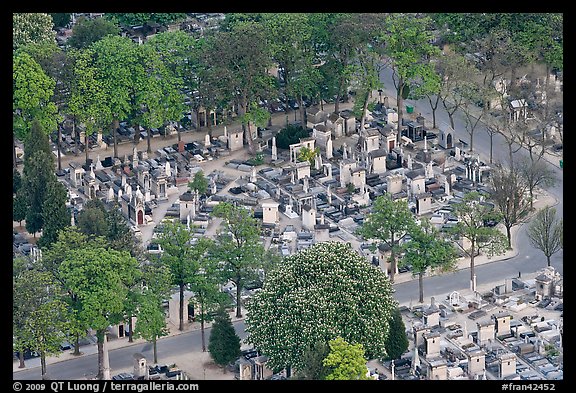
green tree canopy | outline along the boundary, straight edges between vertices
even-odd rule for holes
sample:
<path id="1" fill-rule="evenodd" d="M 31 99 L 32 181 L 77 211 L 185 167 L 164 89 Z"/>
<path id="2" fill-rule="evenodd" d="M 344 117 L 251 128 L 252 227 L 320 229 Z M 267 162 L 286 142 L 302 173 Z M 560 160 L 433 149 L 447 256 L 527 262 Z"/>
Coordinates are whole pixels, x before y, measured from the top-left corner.
<path id="1" fill-rule="evenodd" d="M 54 25 L 53 20 L 51 15 L 47 13 L 13 13 L 13 50 L 15 50 L 21 46 L 33 42 L 51 42 L 55 41 L 56 33 L 53 29 Z"/>
<path id="2" fill-rule="evenodd" d="M 451 271 L 455 269 L 458 255 L 454 246 L 450 240 L 443 238 L 438 230 L 426 219 L 423 219 L 420 226 L 415 226 L 410 232 L 410 240 L 404 243 L 402 247 L 404 254 L 400 262 L 402 266 L 411 265 L 413 274 L 418 275 L 419 283 L 419 302 L 423 303 L 423 276 L 430 270 L 441 272 Z"/>
<path id="3" fill-rule="evenodd" d="M 258 221 L 253 217 L 252 212 L 241 206 L 228 203 L 220 203 L 212 211 L 213 216 L 222 219 L 221 230 L 217 233 L 214 244 L 210 249 L 210 258 L 222 263 L 221 270 L 223 279 L 232 281 L 236 286 L 236 317 L 241 318 L 241 290 L 246 281 L 255 278 L 258 270 L 264 265 L 263 258 L 265 251 L 260 238 L 260 226 Z"/>
<path id="4" fill-rule="evenodd" d="M 390 277 L 392 282 L 394 282 L 396 267 L 396 257 L 399 245 L 403 238 L 410 232 L 414 225 L 415 221 L 406 201 L 401 199 L 393 201 L 389 193 L 377 197 L 372 206 L 372 210 L 367 216 L 362 226 L 357 231 L 363 238 L 376 240 L 384 243 L 391 248 L 391 266 Z"/>
<path id="5" fill-rule="evenodd" d="M 209 339 L 208 350 L 215 363 L 221 366 L 225 366 L 231 363 L 240 356 L 240 339 L 234 329 L 230 316 L 226 311 L 221 309 L 216 316 Z"/>
<path id="6" fill-rule="evenodd" d="M 366 360 L 364 356 L 363 344 L 351 344 L 347 342 L 341 337 L 337 338 L 329 341 L 330 351 L 327 357 L 324 359 L 323 364 L 330 370 L 326 378 L 328 380 L 366 380 L 371 379 L 365 375 L 368 370 L 366 366 Z"/>
<path id="7" fill-rule="evenodd" d="M 323 242 L 285 258 L 282 264 L 268 272 L 262 289 L 253 296 L 246 305 L 247 309 L 246 329 L 249 334 L 247 340 L 269 358 L 271 368 L 280 369 L 289 366 L 297 371 L 305 368 L 303 355 L 307 348 L 319 342 L 326 342 L 340 336 L 347 341 L 363 345 L 369 358 L 386 357 L 386 339 L 389 333 L 389 320 L 397 302 L 393 299 L 391 283 L 383 272 L 370 264 L 347 244 L 338 242 Z"/>
<path id="8" fill-rule="evenodd" d="M 386 359 L 398 359 L 409 349 L 409 344 L 406 332 L 406 328 L 401 315 L 399 308 L 395 308 L 392 314 L 390 322 L 390 332 L 386 342 L 387 354 Z"/>
<path id="9" fill-rule="evenodd" d="M 85 48 L 97 41 L 108 35 L 118 35 L 120 32 L 120 28 L 115 23 L 103 18 L 88 19 L 86 18 L 79 18 L 74 26 L 72 30 L 72 36 L 67 40 L 67 44 L 74 48 L 81 49 Z"/>

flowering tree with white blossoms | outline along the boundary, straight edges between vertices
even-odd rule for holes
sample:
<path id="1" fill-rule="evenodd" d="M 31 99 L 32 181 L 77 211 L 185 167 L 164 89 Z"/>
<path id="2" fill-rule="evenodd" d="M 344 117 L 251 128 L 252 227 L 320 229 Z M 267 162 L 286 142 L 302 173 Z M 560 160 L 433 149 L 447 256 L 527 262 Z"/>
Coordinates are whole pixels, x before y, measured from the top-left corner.
<path id="1" fill-rule="evenodd" d="M 339 336 L 351 344 L 362 344 L 368 358 L 381 358 L 386 356 L 385 344 L 393 311 L 398 305 L 393 297 L 391 284 L 384 273 L 351 248 L 349 244 L 338 242 L 322 242 L 286 258 L 284 262 L 269 272 L 262 288 L 247 304 L 246 330 L 248 334 L 247 341 L 269 358 L 269 366 L 274 369 L 292 368 L 296 370 L 303 368 L 303 354 L 308 346 L 321 341 L 327 342 Z"/>

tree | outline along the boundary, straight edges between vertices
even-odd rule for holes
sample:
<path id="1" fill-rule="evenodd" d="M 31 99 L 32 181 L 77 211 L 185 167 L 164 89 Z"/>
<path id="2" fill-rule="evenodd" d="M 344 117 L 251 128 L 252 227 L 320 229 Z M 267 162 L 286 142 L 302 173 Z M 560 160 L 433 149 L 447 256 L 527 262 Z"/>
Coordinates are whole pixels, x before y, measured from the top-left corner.
<path id="1" fill-rule="evenodd" d="M 266 97 L 271 94 L 274 85 L 272 76 L 267 72 L 271 65 L 271 49 L 267 42 L 267 37 L 265 29 L 262 23 L 250 21 L 239 21 L 229 26 L 231 32 L 221 31 L 214 36 L 213 40 L 209 39 L 209 45 L 214 49 L 208 53 L 208 66 L 213 67 L 212 75 L 219 77 L 223 90 L 234 92 L 228 103 L 236 103 L 238 110 L 238 114 L 241 121 L 250 154 L 255 154 L 250 123 L 254 123 L 257 126 L 265 126 L 270 115 L 267 110 L 256 105 L 260 97 Z"/>
<path id="2" fill-rule="evenodd" d="M 100 130 L 110 119 L 110 109 L 106 104 L 107 93 L 104 82 L 98 78 L 98 69 L 94 62 L 95 52 L 91 47 L 84 49 L 70 52 L 73 60 L 72 71 L 72 80 L 70 96 L 68 100 L 68 113 L 74 116 L 74 121 L 84 126 L 84 144 L 86 161 L 86 165 L 89 165 L 89 137 Z"/>
<path id="3" fill-rule="evenodd" d="M 381 270 L 370 264 L 347 244 L 339 242 L 321 242 L 288 257 L 279 265 L 267 273 L 264 285 L 246 304 L 247 316 L 245 322 L 248 335 L 247 341 L 268 356 L 271 369 L 293 368 L 297 372 L 306 368 L 303 355 L 307 348 L 340 336 L 346 341 L 362 344 L 369 358 L 386 357 L 386 339 L 389 333 L 389 325 L 392 309 L 396 307 L 396 302 L 393 298 L 390 282 Z"/>
<path id="4" fill-rule="evenodd" d="M 309 345 L 304 350 L 302 357 L 303 368 L 297 371 L 295 374 L 295 379 L 312 380 L 324 380 L 328 374 L 328 370 L 326 366 L 324 366 L 323 361 L 329 354 L 329 347 L 327 343 L 322 341 L 319 341 L 313 345 Z"/>
<path id="5" fill-rule="evenodd" d="M 408 87 L 412 80 L 428 78 L 434 75 L 433 65 L 429 62 L 429 58 L 438 54 L 440 50 L 431 44 L 432 36 L 428 28 L 431 21 L 429 17 L 418 17 L 413 14 L 395 14 L 389 15 L 386 19 L 386 31 L 381 38 L 385 45 L 385 50 L 391 61 L 393 68 L 393 81 L 397 93 L 398 121 L 397 142 L 400 143 L 403 112 L 403 104 L 405 96 L 408 91 Z"/>
<path id="6" fill-rule="evenodd" d="M 163 63 L 174 77 L 182 84 L 182 88 L 192 92 L 196 90 L 198 84 L 197 80 L 198 76 L 197 68 L 199 67 L 199 51 L 196 47 L 200 45 L 193 36 L 181 30 L 175 31 L 168 31 L 157 34 L 146 41 L 146 44 L 154 48 L 159 55 Z M 190 110 L 193 111 L 194 101 L 196 101 L 191 93 L 190 102 L 191 107 Z M 178 141 L 181 142 L 181 131 L 178 123 L 177 131 Z M 177 105 L 183 105 L 180 101 Z M 183 108 L 180 112 L 184 112 Z M 180 119 L 176 119 L 179 123 Z"/>
<path id="7" fill-rule="evenodd" d="M 474 135 L 475 132 L 482 119 L 488 114 L 488 110 L 490 103 L 492 97 L 496 95 L 492 86 L 485 86 L 472 82 L 461 85 L 459 93 L 463 98 L 460 107 L 461 112 L 464 114 L 465 124 L 465 128 L 470 137 L 469 142 L 469 152 L 473 151 Z M 469 77 L 474 78 L 471 74 Z"/>
<path id="8" fill-rule="evenodd" d="M 491 205 L 482 202 L 483 196 L 476 191 L 471 191 L 464 195 L 463 201 L 454 205 L 454 214 L 458 219 L 456 226 L 452 228 L 452 232 L 461 239 L 462 244 L 458 244 L 461 249 L 470 259 L 470 270 L 471 290 L 476 292 L 476 284 L 474 268 L 474 261 L 479 252 L 486 251 L 489 256 L 502 254 L 506 248 L 507 242 L 507 238 L 496 227 L 486 227 L 484 224 L 486 220 L 493 217 L 493 209 Z"/>
<path id="9" fill-rule="evenodd" d="M 21 189 L 14 197 L 13 202 L 13 221 L 19 222 L 19 227 L 23 226 L 21 222 L 26 218 L 26 216 L 28 209 L 27 197 Z"/>
<path id="10" fill-rule="evenodd" d="M 13 166 L 16 167 L 16 139 L 25 142 L 31 129 L 32 123 L 37 119 L 43 132 L 47 134 L 51 131 L 56 129 L 57 113 L 57 107 L 51 100 L 54 93 L 55 83 L 53 79 L 46 75 L 40 66 L 29 54 L 18 51 L 13 57 Z"/>
<path id="11" fill-rule="evenodd" d="M 491 199 L 494 202 L 496 210 L 503 221 L 506 231 L 508 242 L 508 248 L 511 249 L 511 227 L 518 225 L 530 210 L 530 202 L 526 197 L 527 184 L 521 172 L 517 169 L 510 169 L 504 168 L 501 164 L 497 164 L 491 174 L 490 181 L 492 190 Z"/>
<path id="12" fill-rule="evenodd" d="M 61 265 L 68 255 L 76 250 L 91 246 L 95 248 L 106 246 L 104 239 L 100 238 L 89 239 L 86 235 L 80 232 L 77 227 L 68 226 L 61 230 L 58 235 L 58 240 L 45 250 L 41 260 L 42 268 L 46 271 L 51 273 L 54 278 L 62 288 L 62 299 L 68 305 L 70 326 L 68 331 L 73 338 L 74 346 L 74 355 L 77 356 L 81 355 L 79 342 L 80 338 L 85 337 L 88 328 L 90 327 L 85 320 L 82 320 L 79 311 L 82 306 L 82 300 L 77 293 L 72 290 L 61 270 Z"/>
<path id="13" fill-rule="evenodd" d="M 109 230 L 107 219 L 107 213 L 103 202 L 98 199 L 90 199 L 85 205 L 83 209 L 78 213 L 77 222 L 76 224 L 81 232 L 92 238 L 107 235 Z"/>
<path id="14" fill-rule="evenodd" d="M 563 220 L 556 217 L 556 209 L 550 206 L 546 206 L 538 212 L 528 227 L 527 234 L 532 245 L 543 252 L 547 259 L 547 266 L 551 265 L 550 259 L 552 255 L 559 251 L 563 247 L 562 243 L 563 233 Z"/>
<path id="15" fill-rule="evenodd" d="M 305 146 L 299 150 L 298 155 L 298 160 L 302 162 L 307 161 L 309 162 L 311 166 L 313 166 L 315 161 L 316 156 L 320 155 L 320 150 L 317 146 L 315 149 L 311 149 Z"/>
<path id="16" fill-rule="evenodd" d="M 312 28 L 308 19 L 310 15 L 301 13 L 263 13 L 263 23 L 266 29 L 267 44 L 270 49 L 272 57 L 276 62 L 282 76 L 280 84 L 283 85 L 283 95 L 287 100 L 290 96 L 298 101 L 301 115 L 301 125 L 305 127 L 305 108 L 302 95 L 315 95 L 317 83 L 320 79 L 320 74 L 314 65 L 315 55 L 312 46 Z"/>
<path id="17" fill-rule="evenodd" d="M 390 280 L 393 284 L 396 270 L 396 256 L 398 252 L 398 247 L 401 241 L 412 228 L 414 224 L 414 219 L 412 214 L 408 207 L 407 202 L 402 200 L 393 201 L 389 193 L 379 197 L 375 200 L 371 211 L 367 216 L 362 226 L 358 229 L 358 233 L 365 239 L 375 239 L 385 243 L 391 250 L 391 255 L 390 259 L 391 263 Z"/>
<path id="18" fill-rule="evenodd" d="M 30 168 L 32 164 L 35 159 L 34 156 L 36 152 L 41 151 L 45 153 L 51 157 L 51 150 L 47 134 L 43 130 L 41 125 L 37 120 L 33 120 L 31 125 L 30 132 L 28 136 L 24 142 L 24 165 L 25 169 L 23 171 L 25 175 L 30 173 Z"/>
<path id="19" fill-rule="evenodd" d="M 157 338 L 168 335 L 168 330 L 166 327 L 166 317 L 162 305 L 162 301 L 169 296 L 171 277 L 171 273 L 168 267 L 158 264 L 151 263 L 143 266 L 144 287 L 140 296 L 136 326 L 134 333 L 137 337 L 141 337 L 153 344 L 153 359 L 154 363 L 158 363 L 157 348 Z"/>
<path id="20" fill-rule="evenodd" d="M 72 17 L 71 13 L 49 13 L 52 17 L 55 29 L 56 28 L 65 28 L 70 24 Z"/>
<path id="21" fill-rule="evenodd" d="M 27 350 L 25 328 L 29 316 L 33 311 L 33 304 L 20 292 L 13 297 L 12 312 L 12 320 L 13 342 L 14 350 L 19 352 L 19 368 L 25 368 L 24 350 Z M 22 283 L 21 277 L 26 274 L 30 267 L 30 261 L 26 258 L 22 256 L 13 257 L 13 267 L 12 271 L 13 277 L 13 288 L 15 288 Z"/>
<path id="22" fill-rule="evenodd" d="M 240 356 L 240 339 L 234 329 L 230 316 L 225 310 L 221 309 L 216 316 L 209 339 L 208 350 L 215 363 L 221 366 L 228 365 Z"/>
<path id="23" fill-rule="evenodd" d="M 554 186 L 558 180 L 554 172 L 544 161 L 540 160 L 532 161 L 525 158 L 520 161 L 519 166 L 519 171 L 526 182 L 530 198 L 530 210 L 533 210 L 534 190 L 538 187 L 549 188 Z"/>
<path id="24" fill-rule="evenodd" d="M 24 187 L 28 199 L 27 204 L 29 208 L 26 214 L 26 230 L 34 235 L 42 229 L 44 225 L 44 220 L 43 209 L 46 199 L 48 184 L 53 181 L 56 181 L 56 176 L 54 172 L 54 165 L 52 153 L 47 153 L 43 151 L 39 151 L 33 154 L 33 159 L 29 167 L 25 167 L 24 171 L 25 177 L 25 183 Z"/>
<path id="25" fill-rule="evenodd" d="M 368 370 L 366 366 L 366 360 L 364 357 L 364 349 L 362 344 L 349 344 L 341 336 L 329 341 L 330 351 L 328 355 L 323 361 L 323 365 L 329 369 L 329 373 L 326 377 L 327 380 L 367 380 L 371 378 L 366 376 Z"/>
<path id="26" fill-rule="evenodd" d="M 455 113 L 462 105 L 464 98 L 458 93 L 462 85 L 467 82 L 468 75 L 471 68 L 466 59 L 456 52 L 449 51 L 438 58 L 438 62 L 436 63 L 436 67 L 441 78 L 441 83 L 440 90 L 437 96 L 439 97 L 445 110 L 449 117 L 451 128 L 455 129 L 454 117 Z"/>
<path id="27" fill-rule="evenodd" d="M 138 274 L 138 262 L 127 253 L 88 245 L 82 248 L 70 251 L 60 266 L 60 270 L 66 286 L 70 291 L 78 296 L 81 306 L 78 312 L 79 318 L 96 331 L 98 351 L 98 379 L 109 379 L 108 353 L 105 344 L 107 327 L 122 322 L 124 315 L 124 303 L 130 290 L 123 283 L 134 281 L 130 278 Z"/>
<path id="28" fill-rule="evenodd" d="M 452 243 L 441 237 L 439 232 L 436 228 L 432 226 L 428 220 L 421 220 L 421 226 L 416 226 L 410 232 L 410 240 L 402 244 L 402 248 L 404 255 L 400 262 L 401 265 L 411 265 L 413 275 L 418 275 L 419 285 L 419 302 L 423 303 L 424 292 L 423 285 L 423 276 L 430 270 L 434 270 L 443 272 L 455 270 L 457 256 L 456 251 Z"/>
<path id="29" fill-rule="evenodd" d="M 16 193 L 20 190 L 22 183 L 22 176 L 19 171 L 15 168 L 13 170 L 13 179 L 12 177 L 13 183 L 13 194 L 18 194 Z"/>
<path id="30" fill-rule="evenodd" d="M 188 183 L 188 186 L 191 191 L 198 194 L 199 195 L 205 195 L 208 189 L 208 181 L 206 177 L 204 176 L 204 172 L 201 170 L 195 173 L 192 181 Z"/>
<path id="31" fill-rule="evenodd" d="M 277 147 L 281 149 L 289 149 L 290 144 L 298 143 L 302 137 L 303 138 L 309 137 L 309 133 L 306 128 L 298 125 L 291 124 L 280 130 L 276 136 L 277 141 Z"/>
<path id="32" fill-rule="evenodd" d="M 21 46 L 33 42 L 51 42 L 55 41 L 56 33 L 53 29 L 54 25 L 53 20 L 51 15 L 47 13 L 13 13 L 13 50 L 15 50 Z"/>
<path id="33" fill-rule="evenodd" d="M 140 260 L 142 258 L 140 245 L 133 231 L 131 231 L 122 213 L 119 204 L 115 202 L 112 206 L 106 213 L 107 230 L 106 237 L 111 248 L 121 251 L 128 251 L 134 257 Z"/>
<path id="34" fill-rule="evenodd" d="M 179 286 L 179 330 L 183 332 L 184 328 L 183 309 L 184 311 L 184 292 L 190 282 L 200 273 L 199 268 L 199 260 L 205 254 L 208 247 L 207 239 L 201 239 L 191 246 L 192 234 L 182 223 L 167 223 L 159 237 L 158 242 L 164 250 L 160 258 L 161 263 L 169 267 L 172 274 L 173 284 Z"/>
<path id="35" fill-rule="evenodd" d="M 184 116 L 184 95 L 180 90 L 182 83 L 178 75 L 174 74 L 164 63 L 161 57 L 154 47 L 146 44 L 136 47 L 136 62 L 133 66 L 134 92 L 134 108 L 135 116 L 147 132 L 147 152 L 152 154 L 150 128 L 157 128 L 161 127 L 170 121 L 178 121 Z"/>
<path id="36" fill-rule="evenodd" d="M 210 258 L 209 255 L 203 255 L 199 260 L 199 272 L 191 281 L 190 288 L 194 294 L 195 301 L 199 306 L 199 312 L 194 317 L 200 322 L 202 345 L 202 351 L 206 353 L 205 322 L 211 321 L 210 313 L 217 311 L 220 308 L 226 308 L 226 301 L 230 301 L 229 296 L 220 290 L 221 277 L 217 261 Z M 210 248 L 213 242 L 207 242 L 207 247 Z"/>
<path id="37" fill-rule="evenodd" d="M 94 42 L 98 41 L 108 35 L 118 35 L 120 32 L 120 28 L 114 23 L 104 18 L 87 19 L 82 17 L 77 20 L 72 30 L 72 36 L 66 41 L 67 45 L 77 49 L 83 49 L 88 47 Z"/>
<path id="38" fill-rule="evenodd" d="M 117 146 L 117 131 L 119 128 L 119 122 L 127 118 L 131 111 L 132 107 L 133 77 L 133 64 L 136 63 L 135 48 L 135 44 L 129 37 L 111 36 L 106 36 L 91 45 L 95 55 L 96 77 L 102 87 L 104 87 L 104 100 L 103 104 L 107 107 L 107 112 L 111 116 L 110 120 L 114 146 L 114 157 L 118 157 Z"/>
<path id="39" fill-rule="evenodd" d="M 57 127 L 57 138 L 56 142 L 57 148 L 58 166 L 58 170 L 62 170 L 61 163 L 61 148 L 63 123 L 65 119 L 63 115 L 67 113 L 68 98 L 71 90 L 71 57 L 68 52 L 63 51 L 55 42 L 42 42 L 38 43 L 29 43 L 19 48 L 18 51 L 26 52 L 39 64 L 46 75 L 56 81 L 53 94 L 50 99 L 56 106 L 59 113 L 56 119 Z M 47 133 L 53 130 L 48 129 Z"/>
<path id="40" fill-rule="evenodd" d="M 48 183 L 46 193 L 46 198 L 43 205 L 42 213 L 44 222 L 42 236 L 38 241 L 38 246 L 43 249 L 50 246 L 53 243 L 57 241 L 59 231 L 69 225 L 70 225 L 70 212 L 66 205 L 67 199 L 67 189 L 60 181 L 52 181 Z"/>
<path id="41" fill-rule="evenodd" d="M 236 318 L 242 317 L 241 308 L 241 291 L 246 280 L 252 278 L 263 264 L 264 248 L 260 240 L 260 226 L 258 221 L 253 217 L 251 212 L 240 206 L 227 203 L 220 203 L 213 209 L 212 216 L 222 219 L 222 229 L 217 233 L 214 244 L 210 250 L 211 258 L 215 259 L 222 263 L 222 277 L 232 281 L 236 286 Z"/>
<path id="42" fill-rule="evenodd" d="M 403 354 L 408 350 L 409 344 L 406 332 L 406 328 L 401 315 L 399 308 L 395 308 L 392 313 L 392 315 L 389 323 L 390 327 L 390 332 L 386 341 L 386 345 L 387 355 L 386 359 L 390 360 L 395 359 L 400 359 Z"/>
<path id="43" fill-rule="evenodd" d="M 103 16 L 109 20 L 124 27 L 129 27 L 139 25 L 146 25 L 148 27 L 160 24 L 161 25 L 166 25 L 186 19 L 186 13 L 107 13 Z"/>
<path id="44" fill-rule="evenodd" d="M 60 354 L 60 346 L 64 339 L 67 328 L 68 315 L 65 303 L 61 301 L 58 294 L 59 290 L 50 273 L 33 269 L 22 271 L 14 282 L 14 303 L 13 312 L 17 319 L 25 317 L 25 322 L 18 334 L 19 340 L 25 341 L 25 348 L 40 353 L 42 379 L 47 379 L 46 356 Z"/>

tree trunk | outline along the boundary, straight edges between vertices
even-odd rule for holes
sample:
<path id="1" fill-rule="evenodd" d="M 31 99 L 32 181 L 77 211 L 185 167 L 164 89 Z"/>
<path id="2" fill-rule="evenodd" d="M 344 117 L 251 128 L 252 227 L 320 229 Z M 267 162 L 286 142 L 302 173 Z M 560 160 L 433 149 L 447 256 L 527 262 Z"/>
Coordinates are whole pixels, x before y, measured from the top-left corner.
<path id="1" fill-rule="evenodd" d="M 299 99 L 301 124 L 304 129 L 306 129 L 306 108 L 304 104 L 302 95 L 301 96 L 300 94 Z"/>
<path id="2" fill-rule="evenodd" d="M 180 127 L 181 123 L 178 121 L 176 122 L 177 132 L 177 139 L 179 143 L 181 140 L 181 132 Z"/>
<path id="3" fill-rule="evenodd" d="M 200 113 L 199 108 L 200 107 L 196 108 L 195 107 L 194 113 L 195 111 L 196 123 L 196 130 L 199 131 L 201 130 L 201 125 L 199 113 Z"/>
<path id="4" fill-rule="evenodd" d="M 404 99 L 403 101 L 402 93 L 404 85 L 402 78 L 400 78 L 399 81 L 397 92 L 397 96 L 398 116 L 397 137 L 397 143 L 400 144 L 401 140 L 401 134 L 402 124 L 403 112 L 402 108 Z"/>
<path id="5" fill-rule="evenodd" d="M 58 126 L 57 143 L 57 154 L 58 170 L 60 171 L 62 170 L 61 161 L 61 141 L 62 135 L 60 126 Z"/>
<path id="6" fill-rule="evenodd" d="M 339 103 L 341 95 L 340 94 L 344 80 L 341 78 L 339 82 L 336 98 L 335 96 L 334 111 L 334 113 L 339 113 Z"/>
<path id="7" fill-rule="evenodd" d="M 19 353 L 19 364 L 18 368 L 23 368 L 27 367 L 25 365 L 24 354 L 24 350 L 20 350 Z"/>
<path id="8" fill-rule="evenodd" d="M 365 129 L 364 126 L 365 125 L 367 109 L 369 97 L 369 91 L 367 91 L 365 97 L 364 103 L 363 104 L 362 115 L 361 119 L 360 130 L 359 132 L 363 133 Z"/>
<path id="9" fill-rule="evenodd" d="M 493 133 L 489 132 L 490 144 L 490 156 L 489 161 L 491 165 L 493 162 Z"/>
<path id="10" fill-rule="evenodd" d="M 40 359 L 41 363 L 41 376 L 42 380 L 44 380 L 48 379 L 47 372 L 46 359 L 46 355 L 45 353 L 41 353 Z"/>
<path id="11" fill-rule="evenodd" d="M 548 255 L 546 256 L 547 258 L 547 266 L 550 267 L 551 265 L 551 259 L 550 257 L 552 256 Z"/>
<path id="12" fill-rule="evenodd" d="M 17 166 L 17 162 L 16 147 L 15 140 L 16 138 L 13 134 L 13 168 L 16 168 Z"/>
<path id="13" fill-rule="evenodd" d="M 88 168 L 89 162 L 89 136 L 87 132 L 85 132 L 85 137 L 84 141 L 85 149 L 85 157 L 86 165 Z"/>
<path id="14" fill-rule="evenodd" d="M 421 272 L 418 274 L 419 284 L 419 302 L 422 303 L 423 303 L 423 272 Z"/>
<path id="15" fill-rule="evenodd" d="M 184 284 L 180 284 L 179 300 L 179 330 L 182 331 L 184 330 L 183 322 L 183 318 L 184 298 Z"/>
<path id="16" fill-rule="evenodd" d="M 206 352 L 205 336 L 204 323 L 205 313 L 204 306 L 204 302 L 202 298 L 200 298 L 200 316 L 201 334 L 202 348 L 202 352 Z"/>
<path id="17" fill-rule="evenodd" d="M 116 118 L 113 122 L 112 132 L 113 138 L 113 153 L 114 157 L 112 158 L 116 158 L 118 157 L 117 144 L 117 130 L 119 127 L 119 120 L 117 119 Z"/>
<path id="18" fill-rule="evenodd" d="M 131 344 L 133 341 L 133 320 L 132 316 L 129 316 L 128 323 L 129 321 L 129 333 L 128 331 L 129 340 L 128 340 Z"/>
<path id="19" fill-rule="evenodd" d="M 236 282 L 235 280 L 236 288 L 236 315 L 237 319 L 242 317 L 241 308 L 241 288 L 240 284 L 241 282 L 240 277 L 236 277 Z"/>
<path id="20" fill-rule="evenodd" d="M 470 266 L 470 270 L 471 288 L 474 293 L 476 290 L 475 279 L 474 281 L 475 273 L 475 268 L 474 264 L 475 256 L 475 252 L 476 252 L 474 243 L 472 243 L 471 247 Z"/>
<path id="21" fill-rule="evenodd" d="M 146 132 L 147 136 L 147 153 L 150 154 L 152 153 L 151 144 L 151 134 L 150 127 L 145 127 Z M 179 133 L 179 131 L 178 129 L 178 135 L 180 139 Z"/>
<path id="22" fill-rule="evenodd" d="M 79 333 L 76 333 L 74 336 L 74 350 L 73 355 L 78 356 L 81 354 L 79 348 L 79 341 L 80 337 Z"/>
<path id="23" fill-rule="evenodd" d="M 506 226 L 507 237 L 508 243 L 508 249 L 512 249 L 511 244 L 511 226 L 507 225 Z"/>
<path id="24" fill-rule="evenodd" d="M 153 355 L 154 363 L 156 364 L 158 363 L 157 352 L 157 340 L 156 336 L 154 336 L 153 341 Z"/>
<path id="25" fill-rule="evenodd" d="M 104 340 L 106 339 L 104 330 L 98 330 L 97 333 L 97 342 L 98 364 L 98 370 L 97 379 L 102 380 L 104 379 Z"/>

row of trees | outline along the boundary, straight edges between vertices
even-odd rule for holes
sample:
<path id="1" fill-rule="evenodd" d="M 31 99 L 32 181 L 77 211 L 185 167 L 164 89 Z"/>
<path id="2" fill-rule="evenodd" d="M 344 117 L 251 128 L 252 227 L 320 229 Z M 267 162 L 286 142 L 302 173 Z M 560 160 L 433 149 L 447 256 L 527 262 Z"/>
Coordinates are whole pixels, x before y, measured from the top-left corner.
<path id="1" fill-rule="evenodd" d="M 22 141 L 27 137 L 32 117 L 43 121 L 45 132 L 54 132 L 65 117 L 84 125 L 86 138 L 99 130 L 113 135 L 115 156 L 117 123 L 125 120 L 148 129 L 182 121 L 187 111 L 194 112 L 198 120 L 200 110 L 228 113 L 233 107 L 248 132 L 251 124 L 264 124 L 270 116 L 260 103 L 280 97 L 299 101 L 301 121 L 305 124 L 304 97 L 317 101 L 334 100 L 336 113 L 341 98 L 353 87 L 357 94 L 355 104 L 363 125 L 371 92 L 381 87 L 379 73 L 384 65 L 393 68 L 399 115 L 398 139 L 400 135 L 403 99 L 429 97 L 434 114 L 440 100 L 452 118 L 458 108 L 469 114 L 467 127 L 473 147 L 473 133 L 480 118 L 471 115 L 477 101 L 488 101 L 494 80 L 511 67 L 510 59 L 516 60 L 513 67 L 539 60 L 557 68 L 559 62 L 548 58 L 542 48 L 553 45 L 561 59 L 561 15 L 551 14 L 536 19 L 532 14 L 522 14 L 531 20 L 531 30 L 521 32 L 526 41 L 539 25 L 547 28 L 537 34 L 543 43 L 528 42 L 522 48 L 526 56 L 512 56 L 513 37 L 502 26 L 495 32 L 476 34 L 470 44 L 440 53 L 433 33 L 453 27 L 449 19 L 418 14 L 227 14 L 221 29 L 195 36 L 181 31 L 159 33 L 141 45 L 118 35 L 118 20 L 131 19 L 127 15 L 78 21 L 69 45 L 63 52 L 42 26 L 50 23 L 50 15 L 42 14 L 42 24 L 26 14 L 14 14 L 15 31 L 30 31 L 14 36 L 14 135 Z M 487 59 L 477 71 L 458 51 L 480 54 Z M 29 24 L 37 26 L 44 34 L 33 34 Z M 246 140 L 252 152 L 251 133 L 246 132 Z M 132 19 L 141 21 L 146 15 L 134 14 Z M 83 29 L 97 32 L 90 36 L 83 34 Z M 278 68 L 279 80 L 270 72 Z M 156 20 L 159 15 L 147 15 Z"/>
<path id="2" fill-rule="evenodd" d="M 228 296 L 219 289 L 229 280 L 236 284 L 237 316 L 241 316 L 241 290 L 249 280 L 261 279 L 262 269 L 267 268 L 279 258 L 263 249 L 258 223 L 246 209 L 225 203 L 219 205 L 214 212 L 214 217 L 222 221 L 222 229 L 214 239 L 201 238 L 195 243 L 187 226 L 178 222 L 166 223 L 158 240 L 164 251 L 158 258 L 143 253 L 116 206 L 109 209 L 99 200 L 90 200 L 79 214 L 77 227 L 67 226 L 59 231 L 57 240 L 43 247 L 43 257 L 33 263 L 21 257 L 14 260 L 14 320 L 15 348 L 20 351 L 23 367 L 23 349 L 28 348 L 39 352 L 43 362 L 42 375 L 46 376 L 45 355 L 58 353 L 60 344 L 67 339 L 74 343 L 75 353 L 79 354 L 79 340 L 91 329 L 96 333 L 99 351 L 99 379 L 106 376 L 105 334 L 108 327 L 125 321 L 129 322 L 129 341 L 136 335 L 153 343 L 155 363 L 157 362 L 156 339 L 167 334 L 166 321 L 162 305 L 176 285 L 180 293 L 179 313 L 180 317 L 179 329 L 183 330 L 184 290 L 191 290 L 194 298 L 189 301 L 194 305 L 202 330 L 202 349 L 206 351 L 204 325 L 211 313 L 227 305 Z M 22 288 L 29 288 L 43 296 L 37 300 L 49 307 L 63 307 L 63 312 L 49 316 L 57 319 L 48 320 L 45 314 L 35 312 L 36 303 L 30 299 L 31 294 Z M 30 330 L 35 323 L 43 329 L 40 333 Z M 135 317 L 137 326 L 131 326 Z"/>

